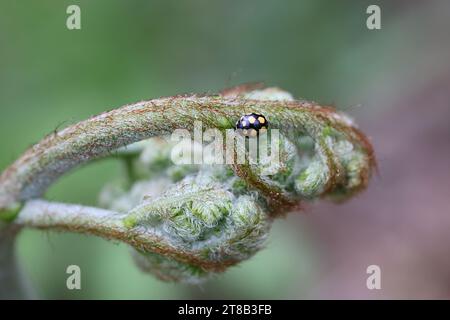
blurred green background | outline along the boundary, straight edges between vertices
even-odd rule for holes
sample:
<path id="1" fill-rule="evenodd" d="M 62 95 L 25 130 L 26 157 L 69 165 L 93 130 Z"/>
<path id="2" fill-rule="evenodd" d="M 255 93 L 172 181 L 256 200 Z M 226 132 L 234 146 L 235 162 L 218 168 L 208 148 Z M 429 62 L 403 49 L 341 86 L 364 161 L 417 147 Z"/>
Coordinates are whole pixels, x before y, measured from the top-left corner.
<path id="1" fill-rule="evenodd" d="M 24 1 L 0 0 L 0 169 L 5 168 L 28 147 L 52 131 L 111 108 L 148 98 L 190 92 L 216 92 L 222 88 L 250 81 L 260 81 L 286 89 L 298 97 L 334 105 L 366 120 L 384 108 L 379 97 L 393 95 L 405 86 L 402 81 L 422 69 L 439 68 L 431 63 L 423 63 L 416 41 L 419 36 L 426 43 L 425 28 L 417 24 L 420 10 L 440 6 L 439 1 L 427 5 L 418 1 L 320 1 L 314 0 L 270 1 L 266 0 L 234 1 L 137 1 L 102 0 L 90 1 Z M 128 298 L 149 299 L 180 298 L 307 298 L 312 296 L 315 282 L 321 277 L 321 267 L 327 259 L 308 224 L 308 216 L 294 215 L 275 224 L 268 247 L 250 260 L 201 286 L 190 286 L 161 282 L 139 271 L 133 264 L 126 246 L 86 236 L 27 230 L 20 235 L 18 253 L 27 275 L 41 298 Z M 50 189 L 47 195 L 48 199 L 94 205 L 101 185 L 120 174 L 120 166 L 112 159 L 92 164 L 64 177 Z M 376 3 L 382 7 L 382 30 L 371 31 L 366 28 L 366 6 Z M 80 265 L 82 272 L 82 290 L 66 290 L 66 267 L 71 264 Z M 81 7 L 81 30 L 67 30 L 66 25 L 66 7 L 75 3 Z"/>

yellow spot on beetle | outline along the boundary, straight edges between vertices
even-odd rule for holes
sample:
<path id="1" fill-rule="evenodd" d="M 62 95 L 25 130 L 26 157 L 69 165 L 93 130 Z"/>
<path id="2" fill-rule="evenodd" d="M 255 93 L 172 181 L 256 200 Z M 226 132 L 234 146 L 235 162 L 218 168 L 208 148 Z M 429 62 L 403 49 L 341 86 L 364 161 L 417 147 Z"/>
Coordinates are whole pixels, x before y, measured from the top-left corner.
<path id="1" fill-rule="evenodd" d="M 252 116 L 251 115 L 248 119 L 248 120 L 250 123 L 251 124 L 252 124 L 257 120 Z"/>
<path id="2" fill-rule="evenodd" d="M 264 118 L 260 116 L 261 117 L 258 117 L 259 122 L 262 124 L 266 123 L 265 122 L 265 119 Z"/>

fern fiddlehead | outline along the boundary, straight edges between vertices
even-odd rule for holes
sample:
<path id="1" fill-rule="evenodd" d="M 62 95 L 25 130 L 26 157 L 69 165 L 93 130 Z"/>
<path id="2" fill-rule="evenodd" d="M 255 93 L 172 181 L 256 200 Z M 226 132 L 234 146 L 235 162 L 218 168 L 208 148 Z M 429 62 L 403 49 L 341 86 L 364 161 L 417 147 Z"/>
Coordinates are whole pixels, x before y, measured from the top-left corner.
<path id="1" fill-rule="evenodd" d="M 343 200 L 364 189 L 367 185 L 375 164 L 373 149 L 365 136 L 346 115 L 311 102 L 294 100 L 289 93 L 276 88 L 258 88 L 242 86 L 225 91 L 217 95 L 187 95 L 156 99 L 122 107 L 71 126 L 45 138 L 27 151 L 0 176 L 0 217 L 11 220 L 10 225 L 87 233 L 126 242 L 134 248 L 134 257 L 139 266 L 162 279 L 195 283 L 250 257 L 263 247 L 273 220 L 300 206 L 302 202 L 324 197 Z M 192 164 L 175 164 L 170 157 L 173 144 L 166 138 L 177 129 L 194 130 L 194 121 L 200 121 L 206 127 L 225 133 L 242 115 L 253 112 L 261 113 L 269 120 L 271 129 L 279 129 L 279 138 L 270 148 L 278 151 L 280 162 L 260 161 L 233 162 L 226 165 Z M 59 177 L 75 167 L 108 155 L 119 157 L 126 163 L 129 174 L 126 181 L 106 185 L 100 195 L 100 203 L 105 209 L 50 202 L 41 199 L 48 187 Z M 245 144 L 237 147 L 234 157 L 240 154 L 250 155 Z M 185 147 L 195 149 L 189 141 Z"/>

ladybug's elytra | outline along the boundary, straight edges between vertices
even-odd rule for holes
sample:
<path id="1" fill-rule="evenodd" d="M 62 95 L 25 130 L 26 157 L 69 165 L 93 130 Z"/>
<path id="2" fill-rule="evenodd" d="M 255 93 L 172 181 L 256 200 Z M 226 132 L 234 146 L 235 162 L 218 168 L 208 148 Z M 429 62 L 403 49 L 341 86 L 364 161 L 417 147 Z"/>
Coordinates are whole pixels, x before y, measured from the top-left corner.
<path id="1" fill-rule="evenodd" d="M 236 129 L 243 135 L 249 137 L 256 137 L 257 135 L 262 134 L 266 132 L 268 127 L 268 122 L 266 118 L 262 115 L 254 113 L 250 113 L 252 114 L 247 114 L 243 116 L 237 121 L 236 125 Z"/>

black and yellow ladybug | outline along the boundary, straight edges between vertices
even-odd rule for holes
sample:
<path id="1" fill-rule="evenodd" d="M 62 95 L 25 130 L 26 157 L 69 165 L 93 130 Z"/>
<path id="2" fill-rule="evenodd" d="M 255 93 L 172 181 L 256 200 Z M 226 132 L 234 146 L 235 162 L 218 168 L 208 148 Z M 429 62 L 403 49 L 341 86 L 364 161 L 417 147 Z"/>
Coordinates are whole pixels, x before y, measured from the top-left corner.
<path id="1" fill-rule="evenodd" d="M 266 118 L 262 115 L 254 113 L 244 115 L 237 121 L 236 125 L 236 129 L 243 135 L 247 137 L 255 137 L 266 132 L 268 127 L 268 122 Z"/>

